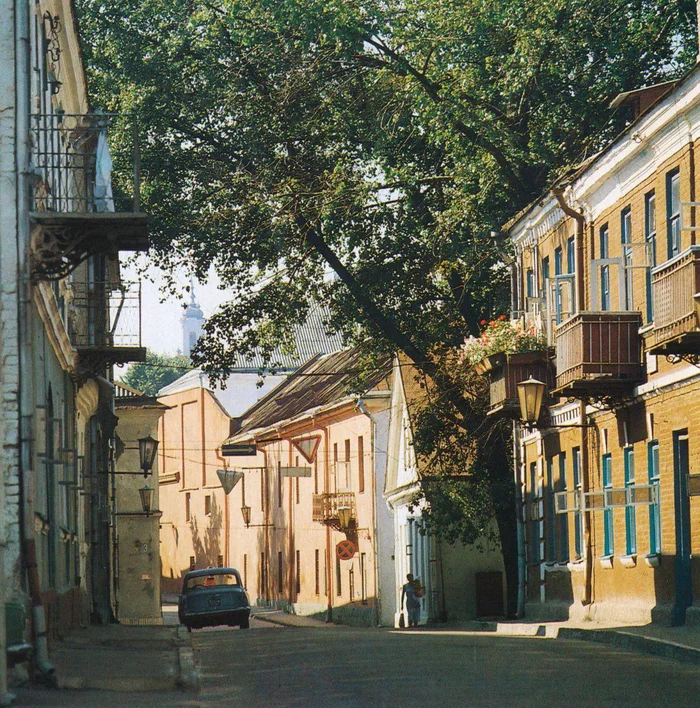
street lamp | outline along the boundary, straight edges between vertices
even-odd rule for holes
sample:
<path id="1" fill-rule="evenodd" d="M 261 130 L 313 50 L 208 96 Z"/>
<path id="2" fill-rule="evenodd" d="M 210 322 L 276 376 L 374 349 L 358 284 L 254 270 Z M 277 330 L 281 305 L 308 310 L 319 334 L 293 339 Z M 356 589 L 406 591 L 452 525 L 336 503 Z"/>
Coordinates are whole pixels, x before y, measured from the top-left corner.
<path id="1" fill-rule="evenodd" d="M 149 435 L 145 437 L 138 439 L 140 459 L 140 464 L 144 477 L 147 477 L 153 466 L 158 447 L 159 441 Z"/>
<path id="2" fill-rule="evenodd" d="M 528 425 L 534 425 L 539 420 L 542 402 L 547 387 L 545 383 L 537 380 L 531 376 L 525 381 L 517 383 L 517 389 L 518 393 L 521 417 L 524 423 Z"/>
<path id="3" fill-rule="evenodd" d="M 350 524 L 351 512 L 351 507 L 346 505 L 338 507 L 338 516 L 339 524 L 340 528 L 344 530 L 349 528 Z"/>
<path id="4" fill-rule="evenodd" d="M 141 498 L 141 502 L 143 510 L 146 516 L 150 516 L 151 512 L 152 501 L 154 489 L 147 485 L 146 485 L 138 490 Z"/>
<path id="5" fill-rule="evenodd" d="M 249 528 L 250 524 L 251 507 L 247 505 L 243 505 L 241 508 L 241 511 L 246 528 Z"/>

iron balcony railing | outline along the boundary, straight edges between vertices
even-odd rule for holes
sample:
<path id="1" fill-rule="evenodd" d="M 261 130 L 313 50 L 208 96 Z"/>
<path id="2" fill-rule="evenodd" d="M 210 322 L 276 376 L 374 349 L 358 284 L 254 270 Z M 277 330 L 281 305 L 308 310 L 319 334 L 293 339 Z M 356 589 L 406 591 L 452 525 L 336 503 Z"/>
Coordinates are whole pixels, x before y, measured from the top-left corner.
<path id="1" fill-rule="evenodd" d="M 336 527 L 339 523 L 339 517 L 338 508 L 350 508 L 350 519 L 357 519 L 354 493 L 350 492 L 335 493 L 313 494 L 312 518 L 314 522 L 327 524 Z"/>
<path id="2" fill-rule="evenodd" d="M 101 113 L 83 114 L 50 113 L 31 115 L 32 169 L 34 177 L 31 198 L 31 210 L 36 213 L 48 213 L 81 214 L 107 212 L 140 212 L 140 162 L 138 129 L 134 116 Z M 118 182 L 112 179 L 112 166 L 119 177 Z M 127 123 L 131 124 L 130 135 L 123 132 Z M 114 149 L 126 143 L 126 149 Z"/>
<path id="3" fill-rule="evenodd" d="M 73 346 L 77 348 L 132 348 L 141 347 L 141 281 L 127 282 L 105 282 L 74 283 L 71 288 L 69 329 Z"/>
<path id="4" fill-rule="evenodd" d="M 692 246 L 685 251 L 663 264 L 652 270 L 653 316 L 653 328 L 647 337 L 647 347 L 653 353 L 681 353 L 687 350 L 693 353 L 700 338 L 700 315 L 698 298 L 700 298 L 700 246 Z"/>

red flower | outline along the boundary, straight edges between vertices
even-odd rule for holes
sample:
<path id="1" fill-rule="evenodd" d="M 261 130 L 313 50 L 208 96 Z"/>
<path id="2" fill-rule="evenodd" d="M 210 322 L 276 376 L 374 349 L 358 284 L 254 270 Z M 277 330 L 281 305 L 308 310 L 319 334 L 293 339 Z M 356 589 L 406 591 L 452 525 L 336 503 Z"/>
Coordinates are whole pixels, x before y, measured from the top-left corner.
<path id="1" fill-rule="evenodd" d="M 482 326 L 486 324 L 486 320 L 484 319 L 483 318 L 480 322 L 480 326 L 481 324 Z"/>

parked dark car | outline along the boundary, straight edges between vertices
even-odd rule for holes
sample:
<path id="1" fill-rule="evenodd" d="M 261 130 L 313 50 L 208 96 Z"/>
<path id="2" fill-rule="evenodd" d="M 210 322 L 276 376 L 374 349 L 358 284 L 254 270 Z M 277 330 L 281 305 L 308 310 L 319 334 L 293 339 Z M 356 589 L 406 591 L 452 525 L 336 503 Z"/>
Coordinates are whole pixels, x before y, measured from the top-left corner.
<path id="1" fill-rule="evenodd" d="M 243 629 L 249 628 L 250 604 L 238 571 L 232 568 L 210 568 L 188 572 L 184 578 L 178 608 L 178 616 L 181 624 L 185 625 L 188 629 L 222 625 L 238 626 Z"/>

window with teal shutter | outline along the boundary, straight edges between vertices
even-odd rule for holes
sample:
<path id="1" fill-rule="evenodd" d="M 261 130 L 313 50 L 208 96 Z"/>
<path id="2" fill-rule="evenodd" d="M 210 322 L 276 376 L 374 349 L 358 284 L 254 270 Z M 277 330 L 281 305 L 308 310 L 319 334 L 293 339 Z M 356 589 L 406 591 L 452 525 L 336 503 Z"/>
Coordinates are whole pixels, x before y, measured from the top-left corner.
<path id="1" fill-rule="evenodd" d="M 667 217 L 667 251 L 669 259 L 679 254 L 681 249 L 681 233 L 680 229 L 681 211 L 680 182 L 680 173 L 678 168 L 666 174 L 666 195 Z"/>
<path id="2" fill-rule="evenodd" d="M 546 558 L 547 562 L 555 562 L 557 559 L 557 519 L 555 513 L 555 489 L 553 467 L 553 458 L 547 458 L 546 462 L 547 476 L 547 512 L 546 516 L 547 536 Z"/>
<path id="3" fill-rule="evenodd" d="M 636 510 L 635 506 L 628 504 L 625 508 L 626 546 L 626 555 L 636 554 Z M 628 488 L 633 485 L 635 481 L 634 462 L 634 452 L 633 448 L 629 447 L 624 449 L 624 469 L 625 487 Z"/>
<path id="4" fill-rule="evenodd" d="M 656 264 L 656 217 L 655 194 L 653 190 L 645 195 L 645 240 L 647 244 L 648 252 L 648 264 L 646 270 L 646 315 L 648 324 L 653 321 L 653 306 L 652 269 Z"/>
<path id="5" fill-rule="evenodd" d="M 568 562 L 569 556 L 568 514 L 558 514 L 559 521 L 558 538 L 558 561 L 561 563 Z M 566 474 L 566 453 L 562 452 L 559 456 L 559 491 L 564 492 L 567 490 Z"/>
<path id="6" fill-rule="evenodd" d="M 612 556 L 614 552 L 614 531 L 613 508 L 607 508 L 603 511 L 604 521 L 604 556 Z M 609 453 L 602 456 L 602 468 L 603 486 L 605 489 L 612 488 L 612 457 Z"/>
<path id="7" fill-rule="evenodd" d="M 579 507 L 574 513 L 575 549 L 576 558 L 582 558 L 584 554 L 583 549 L 583 539 L 584 535 L 583 524 L 583 515 Z M 579 498 L 582 491 L 581 468 L 580 448 L 576 447 L 572 451 L 573 483 Z"/>
<path id="8" fill-rule="evenodd" d="M 660 505 L 657 498 L 657 502 L 649 506 L 650 544 L 649 554 L 657 554 L 661 552 L 661 532 Z M 649 484 L 658 486 L 660 482 L 659 447 L 658 441 L 654 440 L 648 444 L 648 474 Z"/>

